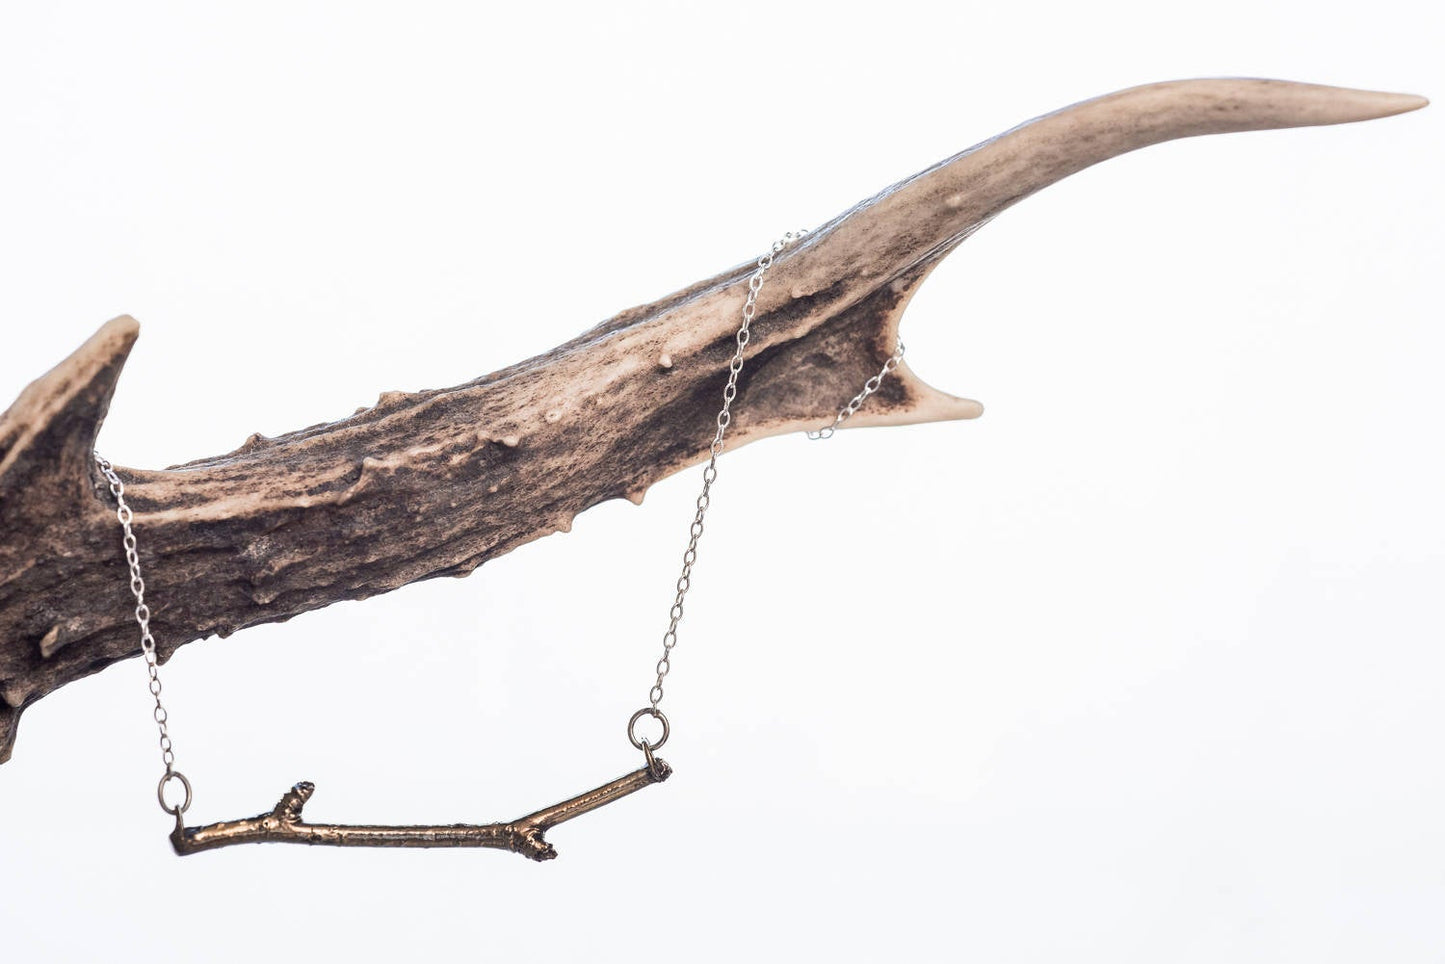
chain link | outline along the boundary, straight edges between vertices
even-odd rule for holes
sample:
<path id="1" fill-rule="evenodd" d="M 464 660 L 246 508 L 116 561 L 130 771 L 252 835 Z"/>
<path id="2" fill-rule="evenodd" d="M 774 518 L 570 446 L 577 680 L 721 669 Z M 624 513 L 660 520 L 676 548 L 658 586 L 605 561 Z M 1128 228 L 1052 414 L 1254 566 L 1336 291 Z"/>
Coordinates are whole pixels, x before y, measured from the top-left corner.
<path id="1" fill-rule="evenodd" d="M 642 715 L 651 715 L 663 724 L 665 741 L 668 723 L 658 707 L 664 697 L 664 682 L 671 669 L 670 658 L 678 639 L 677 631 L 684 613 L 684 601 L 691 584 L 691 576 L 717 471 L 717 462 L 723 451 L 725 433 L 731 422 L 731 406 L 736 396 L 738 379 L 744 363 L 744 353 L 750 339 L 750 327 L 756 316 L 758 296 L 766 274 L 779 253 L 806 233 L 802 230 L 785 234 L 758 261 L 748 281 L 748 293 L 742 311 L 742 322 L 736 334 L 736 348 L 728 366 L 729 374 L 723 393 L 723 402 L 716 418 L 716 429 L 703 475 L 703 485 L 698 497 L 673 604 L 669 612 L 669 623 L 662 640 L 662 654 L 656 665 L 656 681 L 648 693 L 649 705 L 633 715 L 628 728 L 629 738 L 645 752 L 659 747 L 662 741 L 652 745 L 635 735 L 636 724 Z M 809 438 L 821 439 L 830 437 L 843 422 L 857 412 L 867 397 L 877 391 L 883 379 L 896 368 L 903 358 L 904 346 L 900 340 L 895 352 L 876 375 L 869 379 L 862 390 L 841 409 L 831 425 L 821 430 L 807 433 Z"/>
<path id="2" fill-rule="evenodd" d="M 649 705 L 632 716 L 628 727 L 629 738 L 646 753 L 661 746 L 666 739 L 667 721 L 659 708 L 664 695 L 664 683 L 671 669 L 670 657 L 678 641 L 678 633 L 712 491 L 717 475 L 717 463 L 724 450 L 726 432 L 731 423 L 731 406 L 737 395 L 737 388 L 764 278 L 779 253 L 807 232 L 786 232 L 758 261 L 748 281 L 748 291 L 742 311 L 742 322 L 735 335 L 735 349 L 728 365 L 728 377 L 722 393 L 723 401 L 715 420 L 715 428 L 685 552 L 659 660 L 655 666 L 656 679 L 648 694 Z M 130 588 L 136 603 L 134 614 L 139 629 L 141 649 L 149 678 L 148 689 L 154 699 L 153 717 L 157 725 L 165 772 L 157 789 L 162 808 L 178 816 L 191 805 L 190 782 L 175 767 L 175 756 L 168 730 L 168 713 L 162 701 L 155 640 L 149 628 L 150 611 L 145 601 L 145 586 L 140 567 L 137 541 L 132 528 L 133 514 L 124 498 L 124 485 L 111 464 L 98 453 L 92 453 L 117 503 L 116 516 L 123 529 L 123 544 L 130 571 Z M 884 365 L 838 413 L 828 427 L 806 433 L 810 439 L 828 439 L 880 386 L 884 378 L 898 367 L 905 353 L 902 341 Z M 634 734 L 640 716 L 649 715 L 663 722 L 664 736 L 654 745 Z M 164 789 L 173 780 L 180 782 L 185 792 L 185 801 L 172 807 L 165 802 Z"/>
<path id="3" fill-rule="evenodd" d="M 159 731 L 159 741 L 165 772 L 158 787 L 158 796 L 163 810 L 178 815 L 188 809 L 191 798 L 190 783 L 175 767 L 175 756 L 168 730 L 168 713 L 161 700 L 162 686 L 159 676 L 156 642 L 149 628 L 151 612 L 145 601 L 145 586 L 140 567 L 137 542 L 132 526 L 133 514 L 124 497 L 124 484 L 108 461 L 97 453 L 93 453 L 97 465 L 109 484 L 110 491 L 117 504 L 116 516 L 123 529 L 123 545 L 130 572 L 130 588 L 136 603 L 134 614 L 140 633 L 141 650 L 149 678 L 148 689 L 154 700 L 153 717 Z M 164 789 L 173 780 L 180 781 L 185 792 L 185 801 L 172 807 L 165 804 Z"/>
<path id="4" fill-rule="evenodd" d="M 735 350 L 728 366 L 728 377 L 723 392 L 723 404 L 716 417 L 716 427 L 709 451 L 709 460 L 703 471 L 703 485 L 695 504 L 695 514 L 689 530 L 689 538 L 680 575 L 675 586 L 676 595 L 669 613 L 669 625 L 662 638 L 663 652 L 656 665 L 656 680 L 649 692 L 651 715 L 658 716 L 658 707 L 664 695 L 664 682 L 671 669 L 670 656 L 677 643 L 677 631 L 684 612 L 684 601 L 690 587 L 691 573 L 697 557 L 697 548 L 704 529 L 704 519 L 710 503 L 712 487 L 717 477 L 717 462 L 723 451 L 725 434 L 731 422 L 731 405 L 736 396 L 738 379 L 744 363 L 744 353 L 750 339 L 750 327 L 756 315 L 758 297 L 765 275 L 778 253 L 803 235 L 804 231 L 789 232 L 773 243 L 769 251 L 760 258 L 748 281 L 748 292 L 742 312 L 742 322 L 735 335 Z"/>
<path id="5" fill-rule="evenodd" d="M 849 401 L 838 413 L 830 425 L 820 430 L 806 432 L 808 439 L 819 440 L 830 438 L 845 421 L 857 412 L 867 398 L 879 389 L 884 378 L 896 369 L 904 357 L 905 347 L 900 338 L 894 353 L 884 364 L 878 373 L 868 379 L 862 390 Z"/>

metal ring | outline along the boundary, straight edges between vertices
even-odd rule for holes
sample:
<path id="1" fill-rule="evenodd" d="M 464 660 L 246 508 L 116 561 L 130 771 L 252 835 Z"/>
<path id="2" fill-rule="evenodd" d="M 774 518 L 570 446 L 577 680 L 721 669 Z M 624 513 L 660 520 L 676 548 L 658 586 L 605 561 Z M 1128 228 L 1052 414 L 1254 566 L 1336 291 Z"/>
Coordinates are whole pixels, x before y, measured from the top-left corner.
<path id="1" fill-rule="evenodd" d="M 670 727 L 667 717 L 656 706 L 647 706 L 634 713 L 628 722 L 628 738 L 634 747 L 645 752 L 660 749 L 668 740 L 670 733 Z M 661 738 L 654 744 L 640 739 L 635 733 L 636 724 L 644 715 L 649 715 L 661 722 L 663 729 Z"/>
<path id="2" fill-rule="evenodd" d="M 664 774 L 661 763 L 655 758 L 651 747 L 646 738 L 642 738 L 642 749 L 645 756 L 647 767 L 654 779 L 661 781 L 664 777 Z"/>
<path id="3" fill-rule="evenodd" d="M 168 769 L 159 782 L 157 789 L 157 795 L 161 808 L 167 813 L 178 816 L 188 810 L 192 801 L 192 788 L 188 780 L 182 772 Z M 167 804 L 164 792 L 167 784 L 174 779 L 178 779 L 184 788 L 185 794 L 184 800 L 180 805 L 173 807 Z"/>

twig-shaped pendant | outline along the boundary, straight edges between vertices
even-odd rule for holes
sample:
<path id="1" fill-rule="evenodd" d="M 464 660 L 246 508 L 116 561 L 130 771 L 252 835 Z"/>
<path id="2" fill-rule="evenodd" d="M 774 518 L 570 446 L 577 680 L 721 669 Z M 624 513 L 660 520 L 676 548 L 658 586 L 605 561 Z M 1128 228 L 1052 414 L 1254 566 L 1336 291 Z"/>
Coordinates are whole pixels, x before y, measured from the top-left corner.
<path id="1" fill-rule="evenodd" d="M 170 839 L 177 854 L 186 855 L 235 844 L 277 842 L 333 846 L 390 847 L 473 847 L 511 850 L 538 861 L 556 858 L 556 850 L 542 837 L 549 828 L 668 778 L 672 771 L 664 761 L 656 760 L 655 765 L 644 767 L 606 785 L 511 822 L 480 825 L 458 824 L 430 826 L 388 826 L 309 824 L 301 820 L 302 809 L 315 790 L 313 783 L 300 782 L 283 796 L 272 811 L 251 818 L 187 828 L 179 812 Z"/>

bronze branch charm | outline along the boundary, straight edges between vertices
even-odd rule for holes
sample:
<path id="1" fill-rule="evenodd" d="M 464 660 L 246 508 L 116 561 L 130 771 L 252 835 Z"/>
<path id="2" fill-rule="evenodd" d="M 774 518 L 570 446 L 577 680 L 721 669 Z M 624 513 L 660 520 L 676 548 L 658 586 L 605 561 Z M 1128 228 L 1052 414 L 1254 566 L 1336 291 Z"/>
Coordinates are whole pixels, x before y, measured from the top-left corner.
<path id="1" fill-rule="evenodd" d="M 345 847 L 458 848 L 488 848 L 509 850 L 541 862 L 558 856 L 553 846 L 543 838 L 546 831 L 558 824 L 601 807 L 669 777 L 673 770 L 661 759 L 598 788 L 507 823 L 398 826 L 313 824 L 302 821 L 302 809 L 316 789 L 311 782 L 299 782 L 283 795 L 271 811 L 249 818 L 190 828 L 184 826 L 184 807 L 174 807 L 176 825 L 170 837 L 175 852 L 181 856 L 238 844 L 274 842 Z"/>

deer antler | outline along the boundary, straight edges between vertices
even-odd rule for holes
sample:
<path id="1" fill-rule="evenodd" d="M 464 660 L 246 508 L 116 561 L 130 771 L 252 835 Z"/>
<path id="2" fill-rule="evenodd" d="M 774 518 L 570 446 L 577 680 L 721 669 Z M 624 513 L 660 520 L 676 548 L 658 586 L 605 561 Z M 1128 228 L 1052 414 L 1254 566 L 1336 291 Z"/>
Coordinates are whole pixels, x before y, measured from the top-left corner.
<path id="1" fill-rule="evenodd" d="M 485 561 L 542 535 L 569 528 L 574 515 L 608 498 L 638 499 L 654 481 L 704 458 L 748 273 L 747 263 L 647 306 L 624 312 L 554 350 L 454 389 L 383 394 L 376 405 L 347 418 L 269 439 L 254 435 L 237 451 L 160 471 L 120 468 L 139 532 L 162 660 L 185 642 L 388 591 L 418 579 L 468 573 Z M 764 288 L 730 442 L 734 447 L 765 436 L 821 426 L 890 353 L 904 306 L 931 269 L 970 234 L 1012 203 L 1095 162 L 1151 144 L 1200 134 L 1351 122 L 1424 107 L 1424 98 L 1266 80 L 1224 79 L 1170 82 L 1121 91 L 1038 118 L 907 179 L 844 213 L 780 255 Z M 72 356 L 27 388 L 0 420 L 0 758 L 8 759 L 20 711 L 49 691 L 138 652 L 114 514 L 89 456 L 120 370 L 138 334 L 136 321 L 123 316 L 108 323 Z M 930 388 L 904 365 L 850 423 L 884 425 L 977 417 L 980 405 Z"/>

